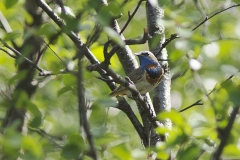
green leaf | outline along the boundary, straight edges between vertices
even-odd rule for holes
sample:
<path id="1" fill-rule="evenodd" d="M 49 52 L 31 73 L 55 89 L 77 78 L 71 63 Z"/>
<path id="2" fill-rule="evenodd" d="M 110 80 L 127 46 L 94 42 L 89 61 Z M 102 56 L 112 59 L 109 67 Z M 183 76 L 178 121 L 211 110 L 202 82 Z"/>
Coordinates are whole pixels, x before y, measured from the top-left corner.
<path id="1" fill-rule="evenodd" d="M 10 32 L 5 34 L 5 35 L 2 40 L 5 42 L 16 39 L 18 37 L 21 35 L 19 31 L 17 30 Z"/>
<path id="2" fill-rule="evenodd" d="M 239 99 L 240 91 L 240 85 L 238 84 L 236 84 L 232 81 L 228 81 L 223 84 L 223 89 L 224 87 L 227 91 L 229 96 L 229 99 L 234 105 L 239 106 L 240 104 L 240 97 Z"/>
<path id="3" fill-rule="evenodd" d="M 104 27 L 104 30 L 107 35 L 114 41 L 121 46 L 124 46 L 125 44 L 125 43 L 120 36 L 116 31 L 109 27 Z"/>
<path id="4" fill-rule="evenodd" d="M 39 144 L 39 140 L 35 138 L 28 135 L 29 136 L 24 136 L 23 141 L 22 148 L 24 151 L 25 152 L 24 157 L 25 159 L 29 158 L 27 159 L 35 159 L 39 158 L 42 154 L 42 146 L 40 142 Z"/>
<path id="5" fill-rule="evenodd" d="M 23 79 L 23 77 L 24 79 L 27 73 L 26 71 L 19 71 L 18 73 L 11 78 L 9 79 L 8 84 L 9 86 L 13 85 L 15 81 L 19 81 Z"/>
<path id="6" fill-rule="evenodd" d="M 169 112 L 161 112 L 157 117 L 161 120 L 163 120 L 169 118 L 172 122 L 173 123 L 177 123 L 175 124 L 182 125 L 184 123 L 183 120 L 182 115 L 178 112 L 174 110 L 173 110 Z"/>
<path id="7" fill-rule="evenodd" d="M 70 135 L 67 138 L 67 143 L 64 147 L 61 154 L 62 154 L 62 156 L 69 159 L 73 158 L 76 159 L 78 157 L 85 147 L 85 143 L 83 139 L 80 135 L 79 133 L 74 133 Z"/>
<path id="8" fill-rule="evenodd" d="M 15 102 L 15 106 L 18 108 L 26 108 L 29 103 L 29 98 L 26 92 L 27 91 L 19 90 L 17 91 L 15 91 L 13 95 L 13 101 Z"/>
<path id="9" fill-rule="evenodd" d="M 111 148 L 110 151 L 117 157 L 119 158 L 117 159 L 124 160 L 129 160 L 133 159 L 131 157 L 131 155 L 129 151 L 124 143 L 117 145 Z"/>
<path id="10" fill-rule="evenodd" d="M 42 115 L 40 111 L 36 105 L 31 102 L 27 105 L 27 109 L 29 110 L 33 117 L 30 121 L 29 126 L 33 128 L 37 128 L 41 126 L 42 122 Z"/>
<path id="11" fill-rule="evenodd" d="M 5 0 L 5 7 L 8 9 L 15 5 L 18 1 L 19 0 Z"/>
<path id="12" fill-rule="evenodd" d="M 158 34 L 159 35 L 155 35 L 150 39 L 149 43 L 150 41 L 149 45 L 150 43 L 150 48 L 156 48 L 157 45 L 159 45 L 161 40 L 162 36 Z"/>
<path id="13" fill-rule="evenodd" d="M 75 76 L 70 74 L 66 74 L 64 75 L 63 76 L 63 82 L 65 86 L 72 86 L 76 85 L 77 81 Z"/>
<path id="14" fill-rule="evenodd" d="M 180 149 L 178 153 L 177 154 L 176 159 L 183 160 L 188 159 L 190 160 L 197 159 L 197 158 L 201 152 L 201 150 L 200 145 L 199 147 L 196 143 L 193 143 L 186 145 L 184 148 Z"/>
<path id="15" fill-rule="evenodd" d="M 62 153 L 62 156 L 68 159 L 74 159 L 78 158 L 79 154 L 80 156 L 81 151 L 78 146 L 77 144 L 69 144 L 65 145 L 63 149 L 61 155 Z"/>
<path id="16" fill-rule="evenodd" d="M 56 30 L 55 26 L 54 26 L 51 24 L 47 23 L 43 25 L 42 24 L 41 28 L 38 29 L 37 32 L 38 35 L 43 35 L 47 37 L 48 38 L 50 38 L 55 32 L 56 34 Z"/>
<path id="17" fill-rule="evenodd" d="M 232 144 L 228 144 L 230 145 L 225 146 L 223 152 L 224 155 L 229 156 L 233 158 L 240 158 L 240 150 L 238 146 Z"/>
<path id="18" fill-rule="evenodd" d="M 72 90 L 72 87 L 71 86 L 67 86 L 65 87 L 64 87 L 59 90 L 57 95 L 59 96 L 67 92 Z"/>

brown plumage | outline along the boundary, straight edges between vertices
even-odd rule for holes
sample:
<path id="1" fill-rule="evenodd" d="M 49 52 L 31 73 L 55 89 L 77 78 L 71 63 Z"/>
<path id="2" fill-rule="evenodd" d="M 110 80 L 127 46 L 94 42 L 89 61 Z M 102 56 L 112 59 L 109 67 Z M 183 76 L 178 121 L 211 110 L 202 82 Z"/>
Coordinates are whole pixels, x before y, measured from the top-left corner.
<path id="1" fill-rule="evenodd" d="M 151 52 L 147 51 L 143 51 L 141 52 L 136 54 L 139 58 L 140 63 L 140 67 L 138 68 L 133 70 L 128 76 L 130 79 L 135 85 L 140 94 L 144 94 L 150 91 L 156 87 L 160 82 L 163 76 L 164 72 L 161 66 L 158 62 L 157 58 Z M 122 85 L 121 85 L 118 87 L 109 94 L 111 96 L 116 96 L 121 95 L 119 96 L 126 95 L 131 95 L 131 93 L 127 88 Z"/>

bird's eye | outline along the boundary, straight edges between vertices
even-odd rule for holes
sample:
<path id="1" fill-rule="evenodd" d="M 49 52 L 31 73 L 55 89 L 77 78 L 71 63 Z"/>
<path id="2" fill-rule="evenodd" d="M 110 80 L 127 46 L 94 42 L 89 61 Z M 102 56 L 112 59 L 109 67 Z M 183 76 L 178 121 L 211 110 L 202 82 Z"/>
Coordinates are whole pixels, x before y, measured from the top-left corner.
<path id="1" fill-rule="evenodd" d="M 149 56 L 149 53 L 148 52 L 144 52 L 143 55 L 145 56 Z"/>

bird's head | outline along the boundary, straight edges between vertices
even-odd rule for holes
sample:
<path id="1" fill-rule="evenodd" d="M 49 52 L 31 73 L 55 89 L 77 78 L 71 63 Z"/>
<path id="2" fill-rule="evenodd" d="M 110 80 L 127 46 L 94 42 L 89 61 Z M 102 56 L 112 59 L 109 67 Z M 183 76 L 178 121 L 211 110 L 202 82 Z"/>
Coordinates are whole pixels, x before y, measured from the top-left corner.
<path id="1" fill-rule="evenodd" d="M 147 66 L 150 65 L 158 65 L 156 66 L 160 65 L 158 62 L 157 58 L 156 58 L 152 52 L 148 51 L 141 51 L 141 52 L 134 54 L 137 56 L 138 56 L 140 63 L 140 68 L 143 69 Z"/>

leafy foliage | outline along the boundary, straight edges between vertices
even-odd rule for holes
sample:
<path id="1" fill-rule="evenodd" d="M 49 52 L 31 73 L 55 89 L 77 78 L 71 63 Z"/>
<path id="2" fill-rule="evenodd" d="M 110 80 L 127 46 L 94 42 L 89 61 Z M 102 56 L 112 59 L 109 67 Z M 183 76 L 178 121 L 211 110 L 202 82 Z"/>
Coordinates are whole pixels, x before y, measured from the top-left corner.
<path id="1" fill-rule="evenodd" d="M 165 26 L 165 33 L 167 38 L 176 33 L 181 36 L 167 45 L 170 66 L 173 76 L 171 88 L 172 98 L 172 112 L 163 112 L 158 115 L 159 120 L 170 119 L 172 123 L 172 128 L 156 128 L 157 133 L 167 135 L 167 141 L 159 143 L 155 148 L 143 149 L 140 139 L 133 126 L 124 113 L 114 107 L 117 106 L 115 98 L 107 97 L 110 90 L 104 82 L 96 78 L 97 73 L 89 73 L 84 68 L 83 72 L 86 103 L 88 108 L 87 115 L 99 159 L 121 159 L 125 160 L 138 159 L 144 159 L 154 151 L 159 159 L 168 159 L 170 149 L 176 159 L 211 159 L 219 147 L 225 136 L 225 131 L 235 107 L 240 107 L 239 54 L 240 49 L 239 40 L 240 32 L 239 7 L 234 7 L 216 15 L 193 31 L 191 30 L 207 17 L 238 2 L 237 0 L 231 2 L 215 0 L 209 1 L 194 1 L 186 0 L 174 5 L 172 1 L 159 1 L 165 11 L 165 19 L 158 21 Z M 89 147 L 84 133 L 80 127 L 79 121 L 77 93 L 77 80 L 74 74 L 58 74 L 50 76 L 41 77 L 36 74 L 32 83 L 38 86 L 34 95 L 30 99 L 25 91 L 14 92 L 15 87 L 27 74 L 16 70 L 20 61 L 25 61 L 22 56 L 16 61 L 0 49 L 0 87 L 2 96 L 0 96 L 0 119 L 3 120 L 8 109 L 14 104 L 19 108 L 27 109 L 28 125 L 28 134 L 24 135 L 16 131 L 19 121 L 15 121 L 12 125 L 7 127 L 0 135 L 0 158 L 6 156 L 10 159 L 17 159 L 20 151 L 25 154 L 20 154 L 21 159 L 76 159 L 80 157 L 90 159 L 88 155 Z M 66 14 L 58 12 L 62 8 L 58 5 L 48 2 L 53 9 L 67 23 L 62 32 L 54 22 L 47 18 L 45 22 L 41 23 L 39 28 L 32 28 L 27 32 L 23 32 L 33 20 L 31 16 L 24 8 L 24 2 L 15 0 L 0 1 L 0 10 L 13 30 L 7 34 L 3 25 L 0 25 L 0 37 L 2 41 L 19 46 L 31 35 L 42 37 L 46 43 L 46 49 L 37 65 L 53 73 L 58 73 L 66 68 L 71 64 L 72 71 L 76 71 L 78 66 L 77 62 L 74 58 L 76 54 L 76 48 L 74 44 L 63 32 L 76 31 L 85 43 L 90 38 L 98 37 L 89 47 L 99 61 L 104 61 L 103 48 L 108 36 L 120 45 L 124 45 L 123 40 L 110 26 L 111 17 L 121 17 L 117 19 L 122 28 L 128 19 L 128 11 L 132 12 L 133 8 L 137 5 L 137 1 L 127 1 L 122 6 L 122 0 L 110 1 L 108 6 L 102 7 L 93 1 L 78 1 L 70 0 L 64 1 Z M 222 155 L 223 159 L 240 158 L 240 119 L 237 115 L 225 144 Z M 143 2 L 123 34 L 127 39 L 140 37 L 146 25 L 145 5 Z M 119 59 L 114 55 L 111 59 L 110 67 L 120 75 L 124 75 Z M 198 70 L 191 70 L 189 64 L 190 59 L 196 59 L 203 66 Z M 147 44 L 130 46 L 133 52 L 148 50 Z M 194 103 L 200 99 L 203 105 L 196 105 L 182 113 L 178 111 Z M 139 113 L 133 100 L 128 101 L 139 118 Z M 89 63 L 85 57 L 80 61 L 85 68 Z M 103 29 L 92 35 L 99 23 Z M 8 48 L 7 52 L 14 55 Z M 3 44 L 0 45 L 3 50 Z"/>

